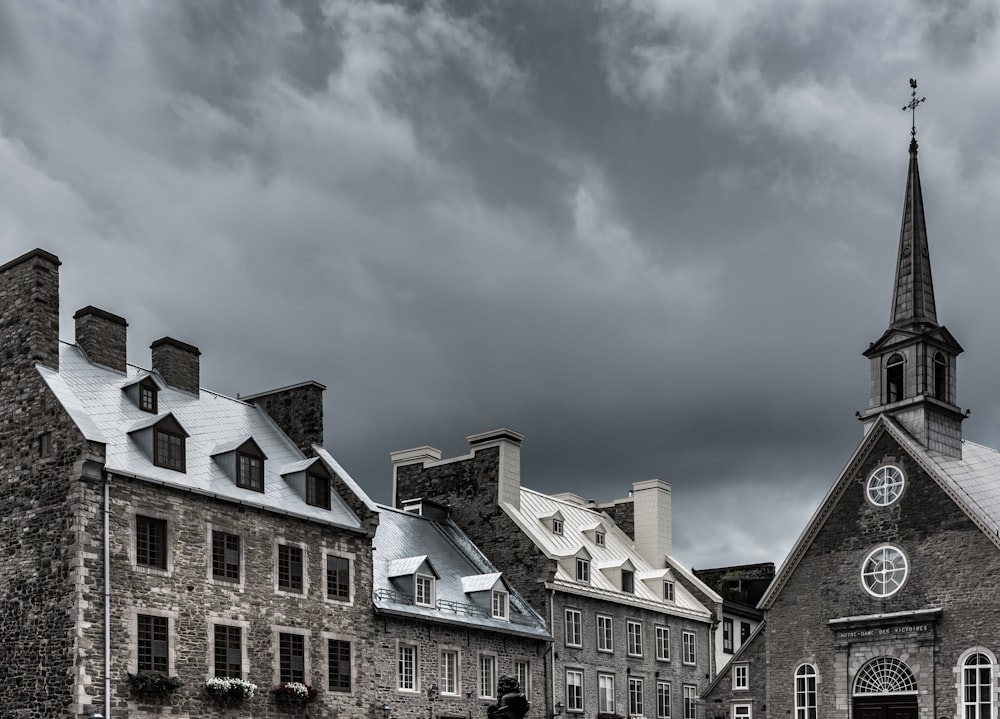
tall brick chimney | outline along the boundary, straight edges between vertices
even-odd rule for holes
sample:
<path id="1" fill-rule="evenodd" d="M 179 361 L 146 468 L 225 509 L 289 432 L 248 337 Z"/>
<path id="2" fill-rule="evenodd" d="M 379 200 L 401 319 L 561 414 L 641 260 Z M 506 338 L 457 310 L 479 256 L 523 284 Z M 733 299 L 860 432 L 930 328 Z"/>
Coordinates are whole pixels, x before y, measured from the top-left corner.
<path id="1" fill-rule="evenodd" d="M 0 369 L 0 379 L 5 382 L 12 382 L 37 363 L 59 370 L 59 286 L 58 269 L 61 263 L 58 257 L 42 249 L 35 249 L 0 266 Z"/>
<path id="2" fill-rule="evenodd" d="M 75 323 L 75 342 L 84 351 L 91 362 L 97 363 L 122 372 L 126 371 L 126 353 L 127 323 L 124 318 L 92 306 L 87 306 L 77 311 L 74 317 Z"/>
<path id="3" fill-rule="evenodd" d="M 160 374 L 169 386 L 198 395 L 200 388 L 200 353 L 199 348 L 169 337 L 165 337 L 153 342 L 150 347 L 152 354 L 152 368 Z"/>
<path id="4" fill-rule="evenodd" d="M 323 401 L 323 393 L 327 387 L 315 381 L 307 381 L 301 383 L 240 398 L 256 405 L 266 412 L 285 434 L 289 436 L 299 449 L 307 456 L 312 456 L 312 444 L 322 445 L 324 436 Z"/>
<path id="5" fill-rule="evenodd" d="M 516 508 L 520 508 L 520 462 L 521 446 L 524 436 L 517 432 L 506 428 L 502 428 L 466 437 L 473 454 L 482 449 L 496 446 L 499 450 L 499 465 L 497 502 L 508 504 Z"/>
<path id="6" fill-rule="evenodd" d="M 634 538 L 636 551 L 653 566 L 658 568 L 665 566 L 665 557 L 672 553 L 672 504 L 671 485 L 663 480 L 653 479 L 633 483 Z"/>

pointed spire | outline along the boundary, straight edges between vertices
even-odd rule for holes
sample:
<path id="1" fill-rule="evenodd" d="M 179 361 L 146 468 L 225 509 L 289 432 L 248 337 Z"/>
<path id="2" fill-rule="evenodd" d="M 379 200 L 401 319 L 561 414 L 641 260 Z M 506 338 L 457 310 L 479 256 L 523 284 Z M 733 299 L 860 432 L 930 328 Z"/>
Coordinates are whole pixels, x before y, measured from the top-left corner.
<path id="1" fill-rule="evenodd" d="M 904 204 L 890 323 L 895 328 L 925 324 L 937 327 L 937 320 L 928 244 L 917 157 L 918 147 L 914 120 L 912 125 L 909 152 L 910 156 Z M 915 113 L 915 109 L 925 98 L 916 99 L 916 81 L 911 79 L 912 101 L 902 109 Z"/>

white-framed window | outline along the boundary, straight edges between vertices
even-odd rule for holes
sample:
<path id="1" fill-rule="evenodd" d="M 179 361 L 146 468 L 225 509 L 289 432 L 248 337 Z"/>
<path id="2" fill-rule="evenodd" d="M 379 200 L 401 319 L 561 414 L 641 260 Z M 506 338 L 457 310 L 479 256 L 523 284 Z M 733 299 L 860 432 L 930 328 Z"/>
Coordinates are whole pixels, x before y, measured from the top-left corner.
<path id="1" fill-rule="evenodd" d="M 577 669 L 566 669 L 566 711 L 573 713 L 583 712 L 584 707 L 583 698 L 583 670 Z"/>
<path id="2" fill-rule="evenodd" d="M 484 653 L 479 655 L 479 698 L 496 698 L 496 656 Z"/>
<path id="3" fill-rule="evenodd" d="M 613 674 L 602 673 L 598 675 L 598 712 L 603 713 L 612 714 L 616 713 L 615 678 Z"/>
<path id="4" fill-rule="evenodd" d="M 803 664 L 796 668 L 795 677 L 795 719 L 817 719 L 817 675 L 816 668 L 810 664 Z"/>
<path id="5" fill-rule="evenodd" d="M 961 662 L 961 718 L 966 719 L 990 719 L 994 716 L 993 711 L 993 683 L 994 665 L 991 657 L 983 651 L 975 651 L 964 658 Z"/>
<path id="6" fill-rule="evenodd" d="M 628 693 L 629 715 L 631 718 L 644 716 L 644 689 L 643 680 L 640 678 L 629 677 L 628 682 Z"/>
<path id="7" fill-rule="evenodd" d="M 635 590 L 634 585 L 634 572 L 630 570 L 623 570 L 621 572 L 621 591 L 624 593 L 628 593 L 632 594 Z"/>
<path id="8" fill-rule="evenodd" d="M 671 715 L 671 685 L 669 681 L 657 681 L 656 685 L 657 705 L 657 719 L 669 719 Z"/>
<path id="9" fill-rule="evenodd" d="M 576 581 L 583 582 L 589 583 L 590 579 L 590 560 L 579 556 L 576 560 Z"/>
<path id="10" fill-rule="evenodd" d="M 734 624 L 732 618 L 724 617 L 723 620 L 723 651 L 727 653 L 734 653 Z"/>
<path id="11" fill-rule="evenodd" d="M 642 656 L 643 651 L 642 640 L 642 626 L 640 622 L 632 620 L 627 620 L 626 624 L 627 644 L 627 652 L 629 656 Z"/>
<path id="12" fill-rule="evenodd" d="M 688 631 L 682 631 L 682 662 L 686 665 L 692 665 L 696 664 L 697 657 L 696 648 L 696 636 L 694 632 Z"/>
<path id="13" fill-rule="evenodd" d="M 418 649 L 416 645 L 400 643 L 397 646 L 397 690 L 403 692 L 418 692 L 419 688 L 417 683 L 418 671 Z"/>
<path id="14" fill-rule="evenodd" d="M 531 683 L 530 660 L 518 659 L 514 661 L 514 675 L 517 680 L 523 694 L 530 695 L 531 691 Z"/>
<path id="15" fill-rule="evenodd" d="M 752 719 L 752 709 L 750 703 L 732 704 L 732 719 Z"/>
<path id="16" fill-rule="evenodd" d="M 568 646 L 573 646 L 577 647 L 582 646 L 582 615 L 580 611 L 575 609 L 565 609 L 565 644 Z"/>
<path id="17" fill-rule="evenodd" d="M 595 545 L 602 547 L 606 546 L 606 536 L 605 532 L 599 530 L 595 532 Z"/>
<path id="18" fill-rule="evenodd" d="M 696 719 L 696 712 L 698 696 L 697 693 L 697 687 L 693 685 L 685 685 L 682 687 L 683 695 L 683 705 L 684 719 Z"/>
<path id="19" fill-rule="evenodd" d="M 442 649 L 440 657 L 440 673 L 439 682 L 440 690 L 442 695 L 458 695 L 460 691 L 459 686 L 459 679 L 460 675 L 459 666 L 459 651 L 452 649 Z"/>
<path id="20" fill-rule="evenodd" d="M 508 621 L 509 603 L 509 597 L 507 592 L 498 590 L 493 590 L 491 595 L 492 603 L 492 618 Z"/>
<path id="21" fill-rule="evenodd" d="M 746 664 L 734 664 L 732 674 L 732 688 L 735 690 L 749 690 L 749 666 Z"/>
<path id="22" fill-rule="evenodd" d="M 416 605 L 432 607 L 435 606 L 434 577 L 430 575 L 415 574 L 415 593 L 414 600 Z"/>
<path id="23" fill-rule="evenodd" d="M 669 602 L 671 603 L 675 601 L 674 582 L 669 580 L 663 580 L 663 598 L 665 602 Z"/>
<path id="24" fill-rule="evenodd" d="M 861 579 L 865 591 L 875 598 L 887 598 L 900 590 L 905 582 L 908 575 L 908 562 L 905 553 L 898 547 L 886 544 L 875 548 L 866 557 L 862 564 Z"/>
<path id="25" fill-rule="evenodd" d="M 870 476 L 866 484 L 866 497 L 874 506 L 883 507 L 893 504 L 902 494 L 905 483 L 905 478 L 901 469 L 893 465 L 885 465 L 875 470 Z"/>
<path id="26" fill-rule="evenodd" d="M 658 661 L 670 661 L 670 631 L 668 626 L 660 625 L 655 626 L 655 635 L 656 657 Z"/>
<path id="27" fill-rule="evenodd" d="M 563 535 L 563 520 L 555 517 L 551 519 L 552 525 L 552 530 L 553 534 L 559 535 Z"/>
<path id="28" fill-rule="evenodd" d="M 602 652 L 613 653 L 614 649 L 613 640 L 613 617 L 606 615 L 596 614 L 597 638 L 597 651 Z"/>

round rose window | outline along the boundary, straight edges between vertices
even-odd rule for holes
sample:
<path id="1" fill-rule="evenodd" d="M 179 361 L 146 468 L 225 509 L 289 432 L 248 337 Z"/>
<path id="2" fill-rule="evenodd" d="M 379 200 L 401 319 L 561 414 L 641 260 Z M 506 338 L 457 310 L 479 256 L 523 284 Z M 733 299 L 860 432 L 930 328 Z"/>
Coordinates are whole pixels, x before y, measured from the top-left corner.
<path id="1" fill-rule="evenodd" d="M 898 467 L 891 465 L 886 465 L 875 470 L 869 478 L 866 487 L 866 494 L 870 502 L 877 506 L 888 506 L 897 500 L 902 493 L 904 485 L 904 475 Z"/>
<path id="2" fill-rule="evenodd" d="M 891 545 L 884 545 L 870 552 L 863 563 L 861 576 L 863 586 L 868 593 L 877 598 L 885 598 L 894 594 L 901 588 L 907 577 L 908 571 L 908 565 L 907 558 L 900 549 Z"/>

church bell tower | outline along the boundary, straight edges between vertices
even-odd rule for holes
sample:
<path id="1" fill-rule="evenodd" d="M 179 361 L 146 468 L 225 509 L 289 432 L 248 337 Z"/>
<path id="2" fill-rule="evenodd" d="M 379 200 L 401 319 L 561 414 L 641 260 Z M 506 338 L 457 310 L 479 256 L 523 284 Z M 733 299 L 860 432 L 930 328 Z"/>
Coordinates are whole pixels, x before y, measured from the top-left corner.
<path id="1" fill-rule="evenodd" d="M 956 403 L 956 357 L 964 350 L 949 331 L 937 321 L 927 235 L 918 166 L 916 132 L 913 124 L 909 149 L 909 161 L 889 329 L 862 354 L 870 360 L 870 396 L 868 409 L 859 416 L 867 432 L 881 413 L 891 416 L 925 448 L 953 457 L 961 457 L 961 423 L 965 416 Z M 913 111 L 923 99 L 916 99 L 916 82 L 911 79 L 912 101 L 905 109 Z"/>

